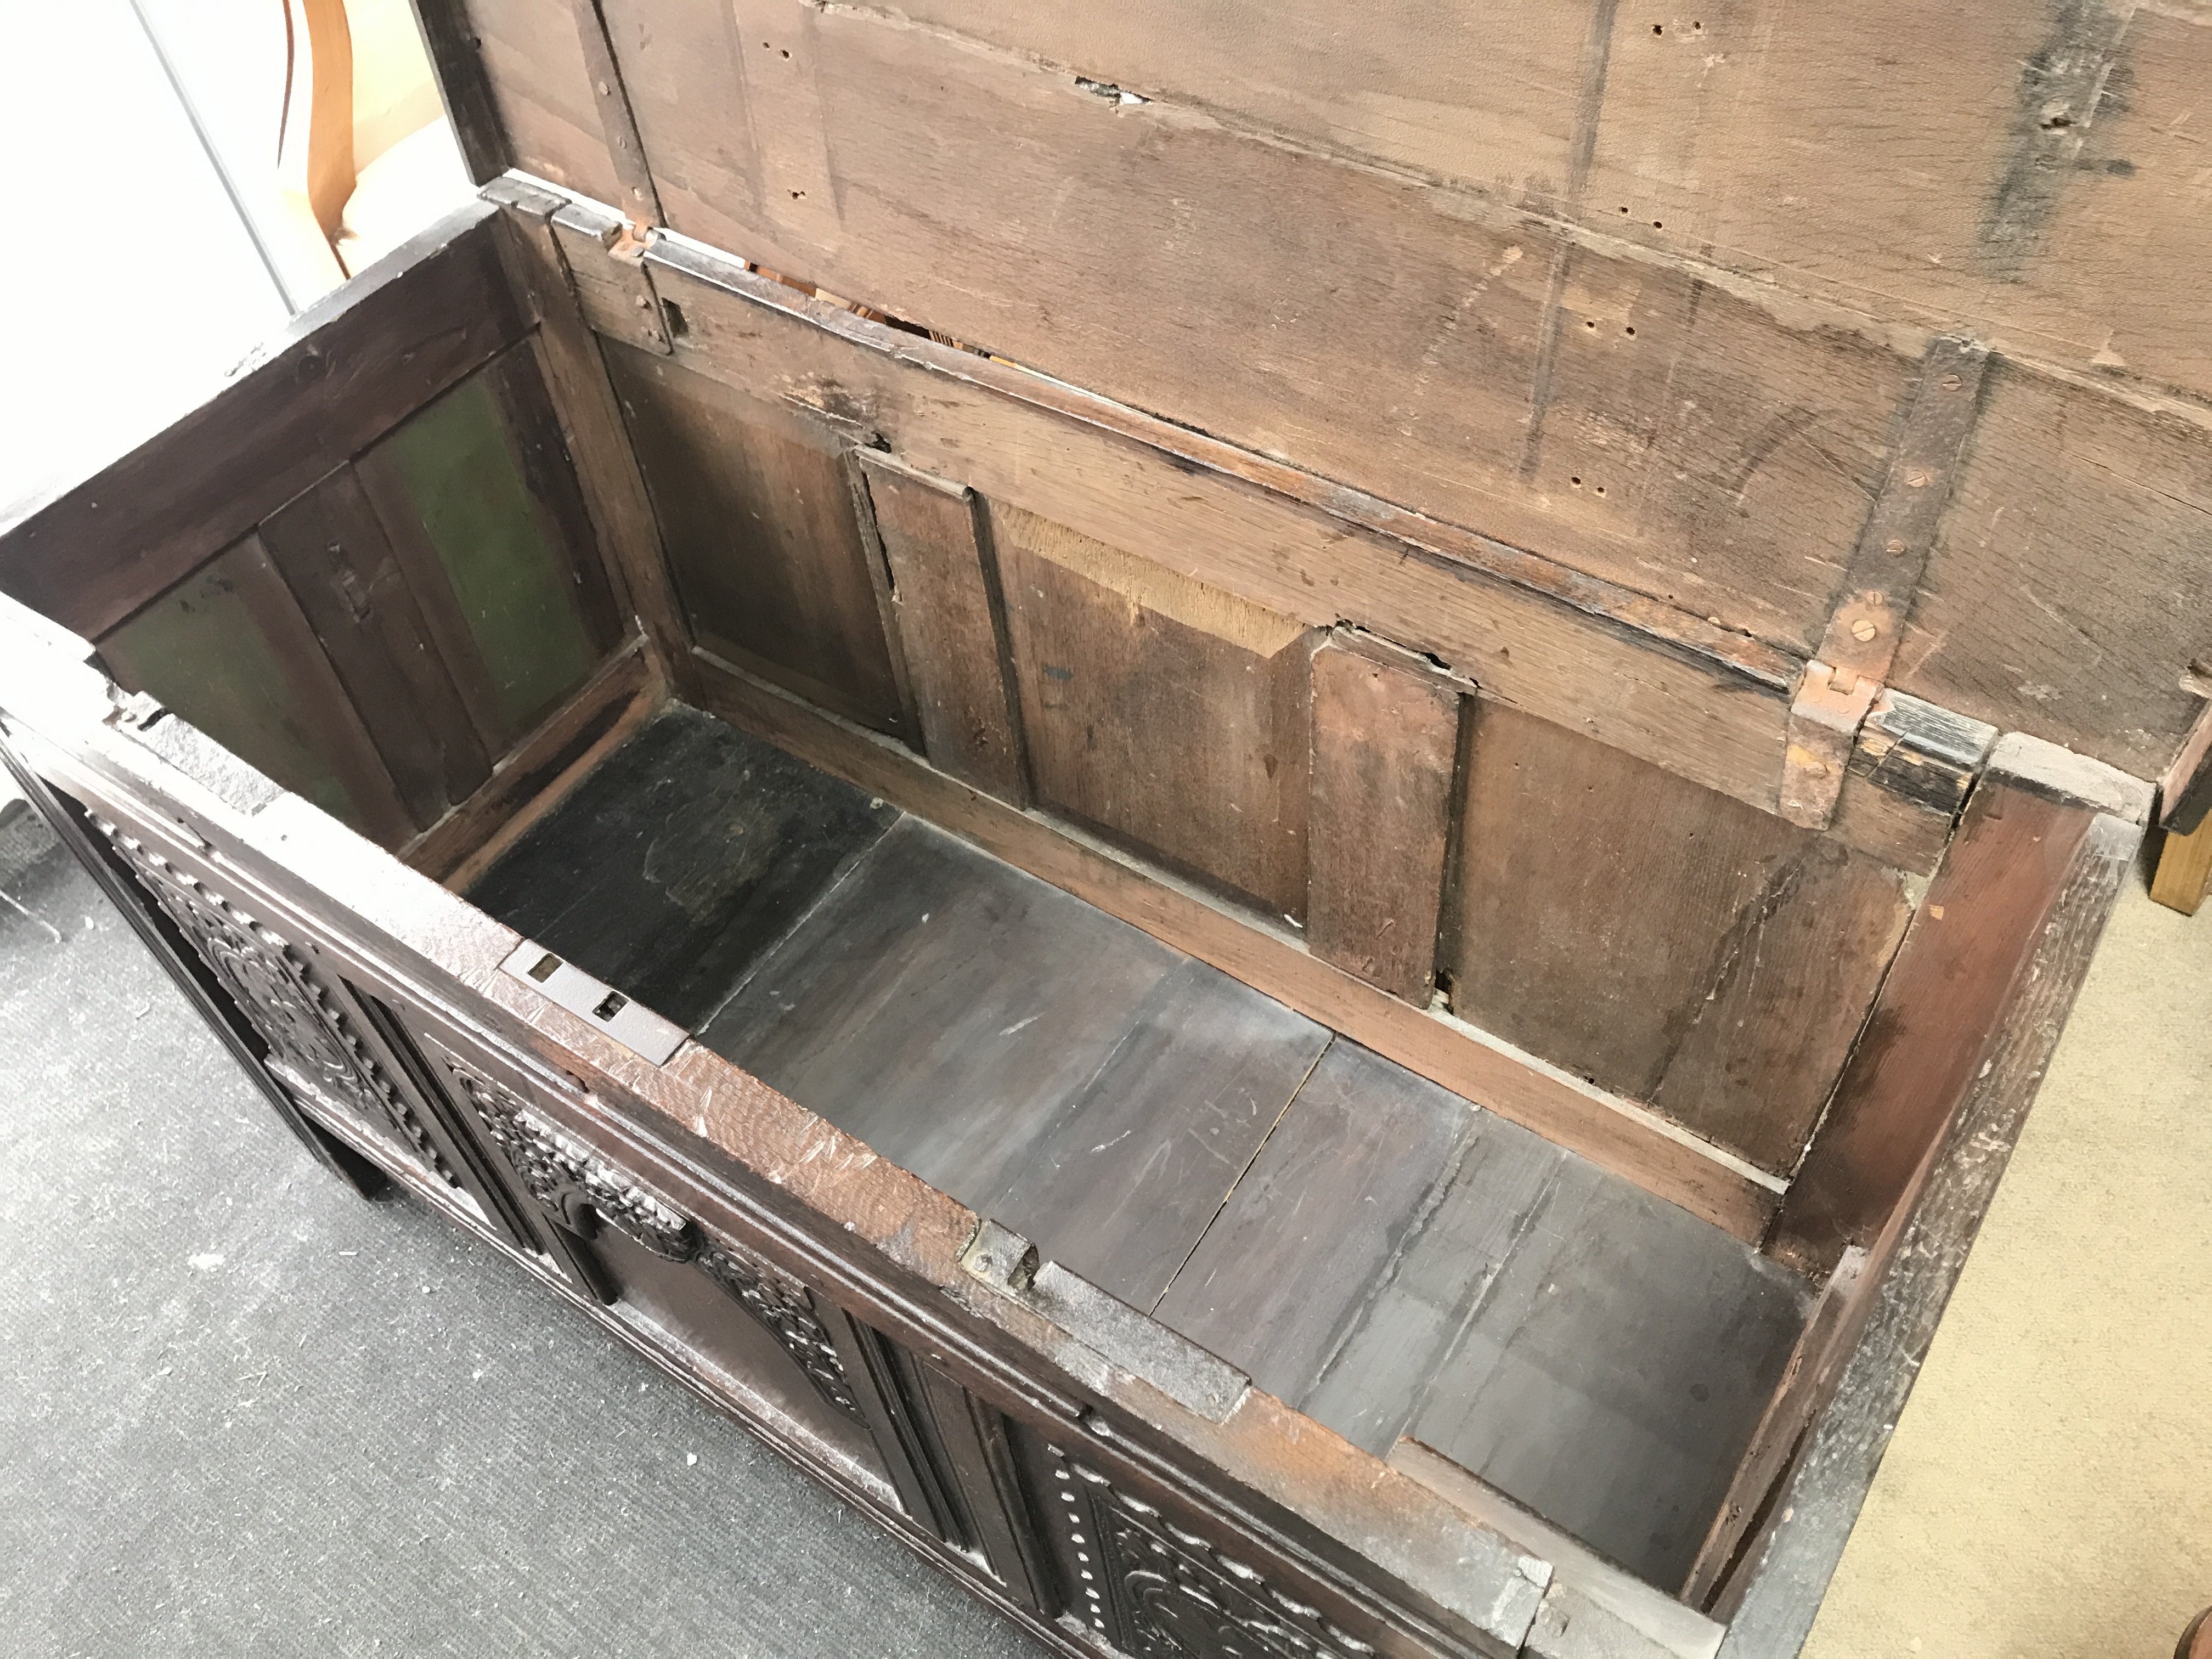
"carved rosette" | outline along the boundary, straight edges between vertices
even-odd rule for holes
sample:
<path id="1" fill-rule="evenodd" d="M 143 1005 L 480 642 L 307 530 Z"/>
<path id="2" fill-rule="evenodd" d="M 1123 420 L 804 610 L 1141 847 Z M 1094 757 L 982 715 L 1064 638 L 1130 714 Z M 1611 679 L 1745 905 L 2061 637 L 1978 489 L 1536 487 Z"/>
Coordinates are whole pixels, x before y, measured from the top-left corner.
<path id="1" fill-rule="evenodd" d="M 614 1226 L 649 1251 L 668 1261 L 693 1263 L 775 1338 L 825 1400 L 857 1419 L 861 1412 L 829 1331 L 816 1315 L 802 1283 L 735 1243 L 709 1241 L 695 1222 L 628 1179 L 590 1149 L 562 1132 L 507 1086 L 448 1055 L 446 1062 L 487 1133 L 534 1200 L 569 1231 L 588 1238 L 601 1223 Z"/>
<path id="2" fill-rule="evenodd" d="M 1137 1659 L 1364 1659 L 1377 1650 L 1344 1632 L 1314 1607 L 1278 1591 L 1256 1571 L 1167 1520 L 1158 1509 L 1116 1488 L 1103 1473 L 1054 1447 L 1055 1489 L 1050 1507 L 1079 1572 L 1075 1611 Z"/>
<path id="3" fill-rule="evenodd" d="M 109 822 L 95 817 L 94 822 L 143 885 L 175 923 L 268 1045 L 270 1069 L 295 1092 L 349 1111 L 352 1115 L 387 1127 L 448 1185 L 460 1185 L 422 1121 L 289 940 Z"/>

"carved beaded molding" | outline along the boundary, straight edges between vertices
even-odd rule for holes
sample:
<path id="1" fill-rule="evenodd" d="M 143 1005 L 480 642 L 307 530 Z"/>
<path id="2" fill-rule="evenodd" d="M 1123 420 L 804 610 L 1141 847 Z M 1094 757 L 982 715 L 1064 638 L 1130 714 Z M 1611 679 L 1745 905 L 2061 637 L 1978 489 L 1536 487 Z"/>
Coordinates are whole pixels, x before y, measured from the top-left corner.
<path id="1" fill-rule="evenodd" d="M 588 1238 L 600 1222 L 614 1226 L 656 1256 L 696 1266 L 775 1338 L 827 1401 L 857 1419 L 861 1411 L 828 1330 L 815 1313 L 804 1285 L 774 1265 L 732 1243 L 708 1240 L 695 1222 L 635 1183 L 588 1148 L 538 1115 L 513 1090 L 449 1055 L 445 1062 L 490 1138 L 533 1199 L 568 1230 Z"/>
<path id="2" fill-rule="evenodd" d="M 461 1185 L 417 1114 L 370 1053 L 326 989 L 311 974 L 304 959 L 283 937 L 109 822 L 95 817 L 94 821 L 144 888 L 169 915 L 267 1044 L 269 1068 L 295 1091 L 367 1121 L 387 1125 L 441 1180 L 458 1188 Z"/>
<path id="3" fill-rule="evenodd" d="M 1118 1489 L 1105 1474 L 1055 1446 L 1047 1447 L 1060 1463 L 1049 1505 L 1062 1532 L 1062 1544 L 1080 1572 L 1071 1610 L 1138 1659 L 1195 1659 L 1195 1656 L 1237 1656 L 1239 1659 L 1366 1659 L 1378 1650 L 1341 1630 L 1317 1609 L 1277 1591 L 1260 1572 L 1170 1522 L 1158 1509 Z"/>

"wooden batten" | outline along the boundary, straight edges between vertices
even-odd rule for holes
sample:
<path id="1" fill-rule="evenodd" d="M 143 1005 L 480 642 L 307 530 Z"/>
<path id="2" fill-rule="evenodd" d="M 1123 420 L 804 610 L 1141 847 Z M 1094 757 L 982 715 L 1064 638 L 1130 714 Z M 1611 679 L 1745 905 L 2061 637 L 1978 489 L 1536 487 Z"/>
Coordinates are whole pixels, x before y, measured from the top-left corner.
<path id="1" fill-rule="evenodd" d="M 1437 933 L 1443 921 L 1463 712 L 1463 690 L 1431 670 L 1383 660 L 1330 640 L 1312 656 L 1313 697 L 1308 944 L 1315 954 L 1420 1007 L 1426 1005 L 1435 983 Z"/>
<path id="2" fill-rule="evenodd" d="M 864 450 L 854 452 L 892 585 L 893 631 L 913 687 L 923 751 L 934 767 L 1018 806 L 1028 804 L 1029 790 L 1017 705 L 1008 683 L 1009 644 L 995 562 L 987 548 L 976 498 L 969 488 L 906 467 L 888 455 Z"/>

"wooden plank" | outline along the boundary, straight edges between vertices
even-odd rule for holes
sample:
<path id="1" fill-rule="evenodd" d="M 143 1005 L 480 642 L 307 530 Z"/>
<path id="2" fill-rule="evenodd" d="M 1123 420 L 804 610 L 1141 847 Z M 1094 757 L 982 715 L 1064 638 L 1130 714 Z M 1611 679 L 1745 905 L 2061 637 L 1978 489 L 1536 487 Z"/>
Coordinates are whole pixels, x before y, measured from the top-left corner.
<path id="1" fill-rule="evenodd" d="M 1032 60 L 967 49 L 937 34 L 860 10 L 818 11 L 797 0 L 747 0 L 748 35 L 793 52 L 811 79 L 835 192 L 835 223 L 802 225 L 766 205 L 787 189 L 764 159 L 734 154 L 722 135 L 745 122 L 745 78 L 723 18 L 706 7 L 659 12 L 659 27 L 617 43 L 647 150 L 705 188 L 665 198 L 675 229 L 1057 375 L 1527 548 L 1573 548 L 1578 566 L 1770 641 L 1808 645 L 1823 619 L 1882 462 L 1885 431 L 1910 365 L 1869 341 L 1787 324 L 1760 307 L 1662 265 L 1581 252 L 1555 296 L 1555 230 L 1467 191 L 1250 137 L 1190 107 L 1103 100 Z M 1095 250 L 1110 245 L 1143 252 L 1103 264 Z"/>
<path id="2" fill-rule="evenodd" d="M 2194 832 L 2212 809 L 2212 701 L 2205 702 L 2179 753 L 2159 781 L 2159 824 L 2163 830 L 2185 836 Z M 2183 686 L 2194 696 L 2212 698 L 2212 676 L 2205 675 L 2199 663 L 2192 662 L 2191 671 L 2183 676 Z"/>
<path id="3" fill-rule="evenodd" d="M 666 696 L 644 653 L 635 647 L 611 656 L 577 694 L 495 763 L 489 781 L 402 849 L 410 866 L 458 890 L 524 831 L 643 721 Z"/>
<path id="4" fill-rule="evenodd" d="M 1018 690 L 1029 767 L 1039 802 L 1273 915 L 1301 923 L 1306 908 L 1306 779 L 1310 754 L 1306 631 L 1300 623 L 1017 507 L 992 507 L 992 538 L 1004 581 L 1013 680 Z"/>
<path id="5" fill-rule="evenodd" d="M 525 327 L 498 268 L 492 204 L 478 202 L 459 210 L 293 320 L 254 364 L 202 406 L 93 478 L 16 523 L 0 540 L 0 589 L 79 633 L 99 637 L 249 531 L 256 523 L 517 339 Z"/>
<path id="6" fill-rule="evenodd" d="M 256 538 L 248 537 L 100 643 L 102 658 L 125 685 L 146 691 L 280 785 L 296 789 L 320 807 L 386 848 L 402 845 L 416 827 L 357 711 L 283 578 Z"/>
<path id="7" fill-rule="evenodd" d="M 1021 813 L 935 771 L 897 746 L 820 714 L 764 683 L 708 663 L 700 675 L 709 710 L 908 810 L 1280 1000 L 1301 1013 L 1610 1169 L 1745 1240 L 1763 1236 L 1779 1184 L 1658 1117 L 1486 1039 L 1481 1033 L 1419 1010 L 1313 957 L 1292 939 L 1255 927 L 1189 891 L 1118 860 L 1035 815 Z"/>
<path id="8" fill-rule="evenodd" d="M 2212 819 L 2186 835 L 2165 832 L 2150 889 L 2152 898 L 2170 908 L 2192 916 L 2201 906 L 2209 884 L 2212 884 Z"/>
<path id="9" fill-rule="evenodd" d="M 1835 1099 L 1784 1202 L 1768 1248 L 1804 1272 L 1829 1272 L 1848 1245 L 1869 1246 L 1904 1194 L 1920 1162 L 1942 1134 L 2010 995 L 2013 985 L 2097 815 L 2092 808 L 2050 799 L 1993 772 L 1976 792 L 1954 842 L 1917 913 L 1835 1092 Z"/>
<path id="10" fill-rule="evenodd" d="M 968 487 L 919 472 L 874 451 L 855 451 L 892 580 L 894 615 L 918 714 L 922 750 L 934 767 L 1017 805 L 1027 805 L 1029 793 L 1018 716 L 1005 665 L 1010 652 L 994 560 L 985 551 L 976 498 Z"/>
<path id="11" fill-rule="evenodd" d="M 1577 1159 L 1565 1159 L 1536 1204 L 1522 1212 L 1522 1231 L 1440 1352 L 1404 1431 L 1652 1583 L 1680 1583 L 1790 1352 L 1804 1316 L 1802 1284 L 1753 1251 Z M 1387 1316 L 1369 1328 L 1370 1341 L 1388 1340 Z M 1361 1364 L 1350 1348 L 1341 1364 Z"/>
<path id="12" fill-rule="evenodd" d="M 1455 1013 L 1601 1086 L 1649 1103 L 1770 1170 L 1790 1170 L 1821 1110 L 1911 909 L 1899 877 L 1834 842 L 1747 808 L 1576 735 L 1485 699 L 1474 719 L 1448 971 Z"/>
<path id="13" fill-rule="evenodd" d="M 700 1038 L 918 1175 L 1029 1237 L 1046 1254 L 1124 1301 L 1149 1307 L 1182 1263 L 1328 1040 L 1328 1032 L 1214 969 L 1169 951 L 1135 930 L 916 823 L 903 823 L 759 966 Z"/>
<path id="14" fill-rule="evenodd" d="M 470 794 L 489 776 L 490 763 L 463 702 L 431 640 L 422 613 L 351 466 L 341 467 L 262 523 L 259 539 L 289 585 L 374 742 L 416 825 L 428 826 Z"/>
<path id="15" fill-rule="evenodd" d="M 471 902 L 680 1026 L 695 1028 L 710 1019 L 748 969 L 883 832 L 895 815 L 852 787 L 694 710 L 666 711 L 611 755 L 553 811 L 520 838 L 467 890 Z"/>
<path id="16" fill-rule="evenodd" d="M 1433 1188 L 1461 1162 L 1480 1116 L 1467 1103 L 1352 1042 L 1333 1043 L 1155 1312 L 1164 1322 L 1250 1374 L 1255 1384 L 1293 1405 L 1305 1400 L 1351 1331 L 1407 1234 L 1417 1226 Z M 1374 1443 L 1339 1421 L 1330 1425 L 1358 1443 Z"/>
<path id="17" fill-rule="evenodd" d="M 2062 868 L 2058 891 L 2042 894 L 2045 919 L 1975 1072 L 1939 1140 L 1930 1145 L 1909 1206 L 1900 1205 L 1874 1254 L 1881 1271 L 1865 1332 L 1850 1353 L 1832 1404 L 1822 1413 L 1767 1510 L 1769 1518 L 1713 1607 L 1730 1625 L 1719 1659 L 1752 1659 L 1802 1646 L 2005 1168 L 2142 836 L 2139 824 L 2100 813 Z"/>
<path id="18" fill-rule="evenodd" d="M 583 316 L 551 218 L 563 198 L 509 179 L 487 193 L 507 206 L 502 247 L 514 285 L 539 321 L 537 347 L 541 369 L 593 523 L 603 557 L 623 606 L 636 616 L 665 674 L 675 677 L 688 666 L 691 641 L 677 601 L 653 509 L 597 338 Z"/>
<path id="19" fill-rule="evenodd" d="M 1316 954 L 1418 1006 L 1426 1006 L 1434 981 L 1437 930 L 1440 925 L 1462 717 L 1462 692 L 1434 674 L 1395 666 L 1331 641 L 1312 656 L 1312 751 L 1309 837 L 1308 944 Z"/>
<path id="20" fill-rule="evenodd" d="M 2027 730 L 2142 776 L 2157 777 L 2180 746 L 2200 708 L 2179 679 L 2207 647 L 2212 576 L 2203 553 L 2212 533 L 2212 434 L 2198 418 L 2137 409 L 2097 391 L 2063 384 L 2000 362 L 1989 371 L 1982 418 L 1898 658 L 1894 684 L 2006 730 Z"/>
<path id="21" fill-rule="evenodd" d="M 848 478 L 835 437 L 802 415 L 747 396 L 665 360 L 610 343 L 609 363 L 660 523 L 663 540 L 690 630 L 705 650 L 790 686 L 823 706 L 874 728 L 910 737 L 882 624 Z"/>
<path id="22" fill-rule="evenodd" d="M 511 166 L 608 204 L 623 200 L 622 185 L 608 149 L 570 0 L 439 0 L 465 14 L 466 28 L 481 57 L 501 124 L 509 141 Z"/>

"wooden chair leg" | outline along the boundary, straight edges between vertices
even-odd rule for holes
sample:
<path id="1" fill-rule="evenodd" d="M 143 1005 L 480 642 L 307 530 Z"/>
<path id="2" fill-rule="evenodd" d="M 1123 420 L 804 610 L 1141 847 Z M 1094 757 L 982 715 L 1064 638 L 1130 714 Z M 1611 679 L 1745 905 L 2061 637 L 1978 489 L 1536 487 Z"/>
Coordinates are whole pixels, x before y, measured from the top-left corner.
<path id="1" fill-rule="evenodd" d="M 2192 834 L 2180 836 L 2168 833 L 2163 840 L 2150 892 L 2155 901 L 2187 915 L 2194 915 L 2204 898 L 2209 883 L 2212 883 L 2212 816 L 2209 816 Z"/>

